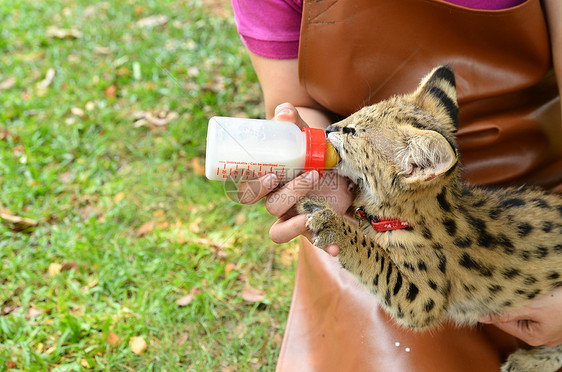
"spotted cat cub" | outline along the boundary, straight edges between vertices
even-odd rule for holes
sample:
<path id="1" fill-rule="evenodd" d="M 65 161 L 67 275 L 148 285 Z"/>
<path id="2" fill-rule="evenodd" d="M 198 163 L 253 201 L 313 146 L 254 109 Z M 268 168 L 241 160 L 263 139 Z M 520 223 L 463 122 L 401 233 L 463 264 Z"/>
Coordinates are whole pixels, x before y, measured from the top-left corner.
<path id="1" fill-rule="evenodd" d="M 335 169 L 357 183 L 357 194 L 354 204 L 360 228 L 348 223 L 322 199 L 306 198 L 299 205 L 300 212 L 308 215 L 308 227 L 314 234 L 313 243 L 321 248 L 334 243 L 340 246 L 339 259 L 343 267 L 352 273 L 379 298 L 381 305 L 400 323 L 412 328 L 425 329 L 438 326 L 446 318 L 460 324 L 476 324 L 479 317 L 526 305 L 534 298 L 562 284 L 562 197 L 530 187 L 504 188 L 493 190 L 468 186 L 460 178 L 459 156 L 454 134 L 457 128 L 458 110 L 453 72 L 447 67 L 438 67 L 425 77 L 414 93 L 393 98 L 363 109 L 327 129 L 328 136 L 342 159 Z M 555 371 L 562 366 L 562 346 L 551 348 L 542 346 L 526 350 L 519 350 L 508 357 L 500 370 L 524 372 Z"/>

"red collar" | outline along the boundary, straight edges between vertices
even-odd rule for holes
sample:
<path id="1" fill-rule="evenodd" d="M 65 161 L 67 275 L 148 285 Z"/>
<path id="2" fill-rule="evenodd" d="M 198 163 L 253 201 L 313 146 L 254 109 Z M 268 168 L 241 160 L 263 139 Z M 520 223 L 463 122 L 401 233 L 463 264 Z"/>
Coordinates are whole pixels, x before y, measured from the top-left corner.
<path id="1" fill-rule="evenodd" d="M 412 226 L 409 222 L 403 221 L 396 218 L 381 218 L 370 215 L 366 213 L 362 207 L 360 207 L 355 210 L 355 214 L 356 218 L 360 217 L 362 219 L 368 220 L 375 231 L 379 232 L 383 232 L 387 231 L 407 228 Z"/>

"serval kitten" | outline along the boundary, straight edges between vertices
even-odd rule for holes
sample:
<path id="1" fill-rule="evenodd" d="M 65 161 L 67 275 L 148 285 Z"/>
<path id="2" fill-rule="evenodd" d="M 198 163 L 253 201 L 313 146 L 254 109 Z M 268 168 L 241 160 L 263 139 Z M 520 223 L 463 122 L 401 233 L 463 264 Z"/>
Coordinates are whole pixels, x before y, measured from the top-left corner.
<path id="1" fill-rule="evenodd" d="M 479 317 L 486 314 L 495 314 L 526 305 L 533 299 L 562 284 L 562 197 L 533 187 L 500 188 L 495 190 L 469 186 L 461 180 L 459 156 L 454 134 L 459 123 L 454 74 L 448 67 L 441 66 L 432 71 L 412 94 L 399 96 L 362 109 L 344 120 L 327 128 L 328 137 L 343 160 L 334 169 L 357 184 L 357 193 L 354 205 L 359 218 L 368 222 L 357 228 L 347 222 L 333 210 L 325 200 L 307 197 L 299 204 L 299 211 L 308 215 L 308 227 L 314 234 L 313 243 L 321 248 L 334 243 L 340 247 L 339 259 L 343 267 L 355 275 L 380 301 L 382 307 L 403 325 L 418 329 L 431 329 L 447 318 L 459 324 L 476 324 Z M 562 366 L 562 346 L 552 348 L 541 346 L 526 350 L 519 350 L 509 356 L 500 370 L 522 372 L 555 371 Z"/>

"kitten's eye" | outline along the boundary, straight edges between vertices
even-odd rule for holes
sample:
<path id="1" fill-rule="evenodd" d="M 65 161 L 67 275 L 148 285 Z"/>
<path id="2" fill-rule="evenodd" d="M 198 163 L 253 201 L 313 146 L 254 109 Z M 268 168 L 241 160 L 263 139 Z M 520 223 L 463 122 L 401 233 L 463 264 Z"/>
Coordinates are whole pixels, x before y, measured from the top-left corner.
<path id="1" fill-rule="evenodd" d="M 342 132 L 347 134 L 348 133 L 352 134 L 352 135 L 356 133 L 355 129 L 350 127 L 344 127 L 342 130 Z"/>

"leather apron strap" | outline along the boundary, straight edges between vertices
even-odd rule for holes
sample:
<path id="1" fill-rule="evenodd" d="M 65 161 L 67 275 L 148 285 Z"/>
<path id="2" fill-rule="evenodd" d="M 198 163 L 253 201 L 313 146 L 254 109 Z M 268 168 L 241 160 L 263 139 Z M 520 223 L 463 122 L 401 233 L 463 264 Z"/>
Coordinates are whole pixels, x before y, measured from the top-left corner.
<path id="1" fill-rule="evenodd" d="M 422 77 L 438 64 L 449 64 L 455 69 L 460 109 L 460 128 L 457 137 L 463 160 L 465 177 L 474 184 L 531 183 L 553 188 L 562 186 L 562 126 L 558 88 L 553 74 L 547 27 L 539 0 L 530 0 L 516 7 L 497 11 L 472 10 L 438 0 L 305 0 L 299 57 L 300 80 L 311 96 L 326 108 L 345 117 L 365 105 L 372 104 L 395 94 L 413 91 Z"/>

